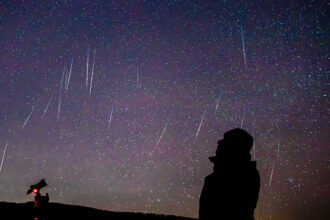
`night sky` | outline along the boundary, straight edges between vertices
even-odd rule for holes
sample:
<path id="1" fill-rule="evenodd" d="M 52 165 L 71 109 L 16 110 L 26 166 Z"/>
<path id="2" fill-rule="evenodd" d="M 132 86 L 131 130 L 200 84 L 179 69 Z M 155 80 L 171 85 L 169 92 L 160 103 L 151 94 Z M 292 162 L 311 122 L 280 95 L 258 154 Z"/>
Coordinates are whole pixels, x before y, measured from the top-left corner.
<path id="1" fill-rule="evenodd" d="M 44 177 L 50 186 L 40 191 L 49 193 L 51 202 L 56 202 L 88 206 L 106 210 L 171 214 L 190 217 L 198 217 L 199 199 L 205 176 L 212 172 L 212 166 L 207 157 L 214 155 L 218 141 L 226 130 L 241 127 L 254 136 L 255 144 L 251 152 L 261 176 L 261 186 L 255 219 L 305 219 L 322 216 L 330 206 L 329 93 L 329 6 L 327 1 L 199 1 L 169 0 L 59 1 L 0 1 L 0 149 L 0 201 L 21 202 L 33 200 L 33 195 L 26 195 L 27 188 Z"/>

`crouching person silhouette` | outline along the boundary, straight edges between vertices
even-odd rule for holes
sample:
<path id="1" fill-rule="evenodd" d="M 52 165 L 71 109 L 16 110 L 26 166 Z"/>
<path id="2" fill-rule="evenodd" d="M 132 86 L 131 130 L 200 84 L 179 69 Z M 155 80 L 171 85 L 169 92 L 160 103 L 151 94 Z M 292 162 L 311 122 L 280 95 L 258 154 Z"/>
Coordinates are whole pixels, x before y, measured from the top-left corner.
<path id="1" fill-rule="evenodd" d="M 258 170 L 256 168 L 256 162 L 251 160 L 250 151 L 253 144 L 253 137 L 243 129 L 236 128 L 225 133 L 223 139 L 217 142 L 218 144 L 215 156 L 209 158 L 214 165 L 212 173 L 206 177 L 200 198 L 199 220 L 221 220 L 225 219 L 250 220 L 254 220 L 254 210 L 256 206 L 258 198 L 260 186 L 260 178 Z"/>

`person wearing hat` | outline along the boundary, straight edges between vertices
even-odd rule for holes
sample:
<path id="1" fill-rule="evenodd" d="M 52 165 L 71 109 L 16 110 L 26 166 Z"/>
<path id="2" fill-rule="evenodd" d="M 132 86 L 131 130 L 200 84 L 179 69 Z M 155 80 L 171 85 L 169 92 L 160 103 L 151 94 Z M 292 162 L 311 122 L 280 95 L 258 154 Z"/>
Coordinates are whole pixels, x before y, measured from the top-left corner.
<path id="1" fill-rule="evenodd" d="M 226 219 L 239 219 L 254 220 L 254 210 L 257 204 L 260 186 L 260 176 L 258 171 L 256 168 L 256 161 L 251 161 L 250 151 L 253 144 L 253 138 L 249 133 L 242 129 L 236 128 L 225 133 L 223 139 L 218 141 L 218 144 L 215 156 L 209 157 L 209 159 L 214 165 L 212 173 L 206 177 L 200 198 L 199 220 Z"/>

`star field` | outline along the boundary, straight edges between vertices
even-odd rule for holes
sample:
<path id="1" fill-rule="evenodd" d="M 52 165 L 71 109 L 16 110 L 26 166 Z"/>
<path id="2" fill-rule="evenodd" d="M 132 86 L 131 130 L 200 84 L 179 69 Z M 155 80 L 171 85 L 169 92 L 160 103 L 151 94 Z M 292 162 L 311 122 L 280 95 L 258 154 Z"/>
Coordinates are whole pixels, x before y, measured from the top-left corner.
<path id="1" fill-rule="evenodd" d="M 0 158 L 4 158 L 0 167 L 0 201 L 23 202 L 34 199 L 26 194 L 27 187 L 45 177 L 49 186 L 41 191 L 50 195 L 50 201 L 88 206 L 106 210 L 171 214 L 198 218 L 199 199 L 205 176 L 212 172 L 212 166 L 207 157 L 214 155 L 218 141 L 227 130 L 241 127 L 254 136 L 255 145 L 251 152 L 261 176 L 261 187 L 254 219 L 288 219 L 317 218 L 327 211 L 330 196 L 329 183 L 329 61 L 327 12 L 330 6 L 324 1 L 181 1 L 123 0 L 103 1 L 0 1 Z"/>

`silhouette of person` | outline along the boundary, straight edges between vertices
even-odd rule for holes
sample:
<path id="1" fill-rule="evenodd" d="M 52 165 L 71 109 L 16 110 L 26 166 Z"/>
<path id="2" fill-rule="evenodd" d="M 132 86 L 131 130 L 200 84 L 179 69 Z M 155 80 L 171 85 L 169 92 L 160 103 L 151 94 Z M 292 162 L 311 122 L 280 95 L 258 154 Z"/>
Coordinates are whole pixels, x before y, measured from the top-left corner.
<path id="1" fill-rule="evenodd" d="M 35 196 L 35 198 L 34 203 L 36 208 L 39 208 L 44 206 L 48 204 L 49 200 L 49 195 L 50 194 L 46 193 L 46 196 L 42 196 L 39 191 L 38 191 Z"/>
<path id="2" fill-rule="evenodd" d="M 250 151 L 253 144 L 253 137 L 243 129 L 238 128 L 225 132 L 223 140 L 218 141 L 216 156 L 210 157 L 209 159 L 214 165 L 212 173 L 206 177 L 200 198 L 199 220 L 225 219 L 254 220 L 254 210 L 256 206 L 258 198 L 260 186 L 260 176 L 258 171 L 256 168 L 256 161 L 251 161 Z"/>

